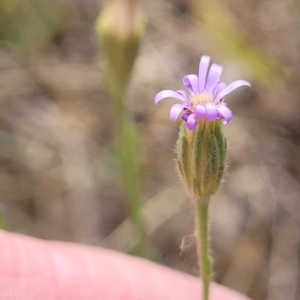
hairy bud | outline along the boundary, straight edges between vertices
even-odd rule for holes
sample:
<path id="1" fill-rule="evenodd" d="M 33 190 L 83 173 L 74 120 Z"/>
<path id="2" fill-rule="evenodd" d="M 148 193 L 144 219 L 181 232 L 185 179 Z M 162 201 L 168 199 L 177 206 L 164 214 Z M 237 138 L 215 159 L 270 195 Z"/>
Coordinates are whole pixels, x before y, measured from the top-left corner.
<path id="1" fill-rule="evenodd" d="M 179 171 L 186 188 L 193 198 L 198 199 L 211 196 L 216 192 L 220 185 L 224 171 L 226 162 L 227 141 L 222 131 L 222 124 L 220 120 L 210 122 L 204 119 L 197 120 L 198 125 L 196 131 L 189 130 L 183 121 L 181 125 L 177 145 L 177 158 Z"/>

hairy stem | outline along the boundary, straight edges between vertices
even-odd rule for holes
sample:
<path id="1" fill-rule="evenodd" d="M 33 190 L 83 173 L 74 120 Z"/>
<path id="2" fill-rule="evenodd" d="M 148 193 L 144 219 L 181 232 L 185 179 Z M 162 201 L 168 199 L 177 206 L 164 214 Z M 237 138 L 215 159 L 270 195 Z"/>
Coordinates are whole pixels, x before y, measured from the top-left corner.
<path id="1" fill-rule="evenodd" d="M 210 283 L 212 275 L 212 267 L 211 260 L 209 252 L 209 243 L 208 220 L 209 197 L 203 197 L 197 201 L 195 205 L 196 230 L 195 234 L 197 241 L 197 247 L 199 264 L 203 287 L 202 292 L 202 300 L 209 300 L 209 291 Z"/>

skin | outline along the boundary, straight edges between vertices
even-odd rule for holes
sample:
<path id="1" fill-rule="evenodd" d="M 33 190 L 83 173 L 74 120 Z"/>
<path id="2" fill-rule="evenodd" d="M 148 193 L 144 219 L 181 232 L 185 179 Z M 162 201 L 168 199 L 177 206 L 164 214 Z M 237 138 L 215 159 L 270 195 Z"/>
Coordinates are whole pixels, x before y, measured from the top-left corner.
<path id="1" fill-rule="evenodd" d="M 108 300 L 172 300 L 187 300 L 200 299 L 200 284 L 198 279 L 155 264 L 151 262 L 113 251 L 68 243 L 44 241 L 22 235 L 0 231 L 0 283 L 1 299 L 6 300 L 48 300 L 52 299 L 58 300 L 62 299 L 77 300 L 101 299 Z M 217 284 L 212 284 L 211 300 L 247 300 L 248 298 Z"/>

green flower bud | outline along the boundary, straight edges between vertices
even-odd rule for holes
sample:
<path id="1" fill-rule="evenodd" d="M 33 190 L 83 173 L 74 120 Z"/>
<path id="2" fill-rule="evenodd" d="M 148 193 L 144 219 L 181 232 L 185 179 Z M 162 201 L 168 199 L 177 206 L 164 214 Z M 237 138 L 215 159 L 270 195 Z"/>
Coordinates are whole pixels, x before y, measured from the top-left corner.
<path id="1" fill-rule="evenodd" d="M 185 186 L 187 190 L 194 199 L 199 199 L 213 195 L 217 190 L 219 188 L 224 171 L 226 162 L 227 141 L 222 131 L 222 122 L 218 120 L 211 122 L 204 119 L 198 119 L 197 121 L 198 125 L 196 131 L 189 130 L 186 126 L 185 122 L 182 122 L 180 127 L 179 138 L 177 142 L 177 158 L 179 171 Z"/>
<path id="2" fill-rule="evenodd" d="M 135 0 L 107 0 L 96 22 L 96 32 L 101 43 L 103 50 L 107 56 L 109 69 L 113 76 L 124 85 L 127 83 L 136 58 L 142 36 L 144 32 L 144 24 L 141 12 Z"/>

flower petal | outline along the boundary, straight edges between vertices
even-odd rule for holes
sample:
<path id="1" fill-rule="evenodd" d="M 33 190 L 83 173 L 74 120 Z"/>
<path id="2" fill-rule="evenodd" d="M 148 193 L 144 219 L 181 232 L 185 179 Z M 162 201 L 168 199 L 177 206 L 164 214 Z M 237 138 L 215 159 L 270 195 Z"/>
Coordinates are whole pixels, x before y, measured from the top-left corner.
<path id="1" fill-rule="evenodd" d="M 212 95 L 213 93 L 213 98 L 215 99 L 218 94 L 228 86 L 223 82 L 220 82 L 214 89 Z"/>
<path id="2" fill-rule="evenodd" d="M 211 94 L 212 94 L 213 90 L 217 84 L 218 84 L 223 71 L 223 67 L 220 65 L 216 64 L 212 64 L 208 74 L 206 86 L 205 91 L 206 91 Z"/>
<path id="3" fill-rule="evenodd" d="M 232 121 L 233 117 L 233 115 L 231 111 L 227 106 L 223 105 L 218 105 L 217 108 L 218 111 L 221 116 L 222 119 L 224 119 L 224 125 L 228 124 Z"/>
<path id="4" fill-rule="evenodd" d="M 180 94 L 181 94 L 187 101 L 188 97 L 185 91 L 183 90 L 177 90 L 176 92 Z"/>
<path id="5" fill-rule="evenodd" d="M 188 118 L 190 115 L 190 113 L 184 113 L 182 116 L 182 120 L 184 120 L 186 122 Z"/>
<path id="6" fill-rule="evenodd" d="M 200 61 L 199 68 L 199 74 L 198 78 L 199 82 L 199 91 L 200 93 L 204 91 L 206 84 L 207 74 L 209 66 L 210 61 L 210 57 L 206 55 L 202 56 Z"/>
<path id="7" fill-rule="evenodd" d="M 195 116 L 196 115 L 192 114 L 187 118 L 186 124 L 187 128 L 194 131 L 195 130 L 197 125 Z"/>
<path id="8" fill-rule="evenodd" d="M 163 90 L 156 95 L 154 99 L 155 104 L 156 104 L 162 100 L 162 99 L 170 97 L 178 99 L 184 102 L 188 100 L 181 94 L 175 91 L 171 90 Z"/>
<path id="9" fill-rule="evenodd" d="M 195 94 L 199 92 L 198 83 L 198 79 L 197 75 L 193 74 L 189 74 L 189 75 L 184 76 L 183 80 L 183 84 L 192 92 Z"/>
<path id="10" fill-rule="evenodd" d="M 206 117 L 208 121 L 214 121 L 216 120 L 218 115 L 218 111 L 215 104 L 211 103 L 207 103 L 205 104 L 206 110 Z"/>
<path id="11" fill-rule="evenodd" d="M 184 108 L 185 106 L 182 104 L 174 104 L 171 108 L 170 113 L 170 117 L 171 121 L 176 121 L 178 117 Z"/>
<path id="12" fill-rule="evenodd" d="M 241 86 L 250 86 L 250 83 L 244 80 L 237 80 L 228 85 L 225 89 L 218 93 L 217 97 L 216 95 L 216 100 L 219 100 L 223 98 L 230 93 L 236 89 Z"/>
<path id="13" fill-rule="evenodd" d="M 206 108 L 205 106 L 200 104 L 201 105 L 197 105 L 195 111 L 195 116 L 198 118 L 204 118 L 206 115 Z"/>

